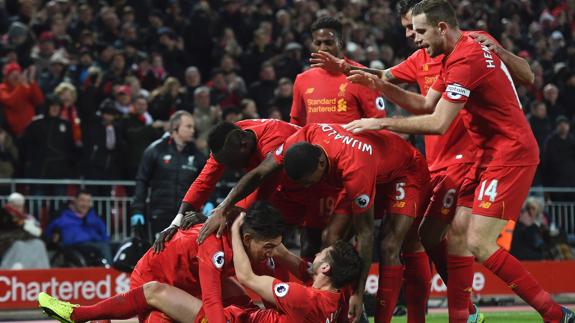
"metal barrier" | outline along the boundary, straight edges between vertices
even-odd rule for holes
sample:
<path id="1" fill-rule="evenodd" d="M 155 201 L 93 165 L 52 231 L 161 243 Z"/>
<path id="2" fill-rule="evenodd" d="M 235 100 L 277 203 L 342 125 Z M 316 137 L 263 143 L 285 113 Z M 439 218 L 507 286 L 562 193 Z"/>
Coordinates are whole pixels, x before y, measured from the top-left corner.
<path id="1" fill-rule="evenodd" d="M 88 186 L 111 186 L 111 196 L 93 196 L 93 206 L 96 213 L 104 218 L 111 239 L 116 241 L 125 239 L 129 234 L 129 226 L 128 221 L 132 196 L 123 196 L 117 193 L 120 187 L 126 188 L 135 186 L 135 181 L 112 181 L 90 180 L 52 180 L 30 179 L 0 179 L 0 185 L 10 185 L 12 193 L 22 188 L 37 185 L 62 185 L 75 186 L 79 188 L 84 188 Z M 545 204 L 545 209 L 551 221 L 560 229 L 566 232 L 575 241 L 575 199 L 568 201 L 558 201 L 548 200 Z M 41 219 L 52 211 L 59 210 L 66 207 L 71 200 L 71 196 L 54 196 L 26 195 L 27 207 L 28 212 Z M 558 187 L 533 187 L 529 195 L 544 197 L 550 194 L 559 193 L 575 194 L 575 187 L 568 188 Z M 223 195 L 234 183 L 222 181 L 218 186 L 224 190 Z M 8 196 L 0 196 L 0 204 L 4 204 Z M 218 197 L 218 202 L 222 199 Z"/>
<path id="2" fill-rule="evenodd" d="M 135 181 L 104 181 L 82 180 L 50 180 L 28 179 L 0 179 L 0 185 L 10 185 L 12 192 L 19 191 L 24 192 L 32 186 L 37 185 L 63 185 L 75 187 L 83 189 L 89 186 L 93 187 L 104 186 L 110 187 L 110 196 L 92 196 L 93 208 L 97 215 L 103 217 L 108 232 L 112 241 L 121 241 L 128 237 L 129 233 L 129 228 L 128 221 L 132 197 L 117 194 L 121 187 L 131 187 L 135 186 Z M 31 195 L 25 194 L 26 200 L 26 208 L 29 213 L 38 218 L 43 225 L 46 225 L 51 216 L 57 216 L 57 212 L 69 206 L 72 196 L 59 196 Z M 8 195 L 0 195 L 0 204 L 5 205 Z"/>

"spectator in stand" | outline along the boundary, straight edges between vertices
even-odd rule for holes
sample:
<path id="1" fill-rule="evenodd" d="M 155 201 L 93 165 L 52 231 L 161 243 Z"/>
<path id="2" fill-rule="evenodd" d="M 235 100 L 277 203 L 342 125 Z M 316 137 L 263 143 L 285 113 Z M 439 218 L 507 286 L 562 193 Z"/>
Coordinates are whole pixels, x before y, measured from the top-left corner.
<path id="1" fill-rule="evenodd" d="M 87 130 L 84 142 L 84 167 L 82 167 L 86 179 L 101 180 L 117 180 L 121 179 L 121 169 L 122 158 L 121 154 L 123 150 L 121 145 L 119 124 L 115 122 L 119 114 L 113 107 L 104 107 L 100 112 L 98 123 L 91 123 Z M 104 186 L 97 186 L 90 189 L 94 195 L 106 196 L 110 196 L 110 187 Z"/>
<path id="2" fill-rule="evenodd" d="M 565 115 L 566 111 L 562 104 L 558 101 L 559 95 L 559 91 L 556 85 L 549 83 L 543 89 L 543 102 L 546 104 L 549 117 L 551 120 L 555 120 L 559 115 Z"/>
<path id="3" fill-rule="evenodd" d="M 188 65 L 188 61 L 185 52 L 183 51 L 184 47 L 183 41 L 172 29 L 165 27 L 161 27 L 158 31 L 160 48 L 159 48 L 164 64 L 167 73 L 172 76 L 182 81 L 184 80 L 184 73 L 185 69 Z"/>
<path id="4" fill-rule="evenodd" d="M 151 93 L 149 98 L 150 102 L 150 113 L 155 120 L 167 121 L 174 112 L 184 108 L 183 103 L 184 99 L 181 91 L 181 85 L 177 78 L 173 77 L 168 77 L 164 82 L 163 86 L 155 90 Z"/>
<path id="5" fill-rule="evenodd" d="M 245 98 L 241 102 L 241 110 L 243 115 L 245 119 L 255 119 L 260 118 L 256 105 L 254 100 Z"/>
<path id="6" fill-rule="evenodd" d="M 50 31 L 46 31 L 39 35 L 38 44 L 32 51 L 31 56 L 34 60 L 37 71 L 41 74 L 45 71 L 49 69 L 50 61 L 52 56 L 56 51 L 54 40 L 54 36 Z"/>
<path id="7" fill-rule="evenodd" d="M 570 132 L 570 123 L 566 116 L 561 115 L 556 118 L 556 127 L 555 131 L 547 141 L 545 145 L 542 158 L 543 180 L 543 185 L 549 187 L 573 187 L 575 182 L 575 138 Z M 553 201 L 575 201 L 575 197 L 573 193 L 551 193 L 549 197 Z"/>
<path id="8" fill-rule="evenodd" d="M 290 120 L 290 113 L 292 104 L 293 96 L 293 83 L 287 78 L 283 78 L 278 81 L 279 86 L 275 91 L 275 95 L 273 100 L 271 102 L 270 106 L 274 107 L 278 109 L 281 115 L 281 119 L 287 122 L 291 121 Z"/>
<path id="9" fill-rule="evenodd" d="M 173 218 L 178 212 L 179 204 L 190 186 L 202 169 L 206 160 L 204 155 L 197 149 L 194 143 L 194 118 L 188 111 L 176 111 L 169 120 L 169 134 L 154 142 L 146 148 L 136 178 L 136 185 L 132 208 L 131 224 L 134 232 L 143 232 L 142 227 L 146 222 L 145 218 L 150 224 L 153 241 L 157 234 L 170 225 Z M 148 195 L 148 189 L 150 189 L 150 204 L 146 203 Z"/>
<path id="10" fill-rule="evenodd" d="M 225 76 L 222 70 L 218 68 L 212 70 L 211 78 L 207 85 L 210 89 L 211 97 L 211 102 L 221 107 L 221 110 L 231 106 L 237 106 L 241 101 L 241 96 L 240 89 L 236 83 L 233 87 L 228 84 Z"/>
<path id="11" fill-rule="evenodd" d="M 60 216 L 51 222 L 48 226 L 45 233 L 47 239 L 52 242 L 59 244 L 65 247 L 70 247 L 78 250 L 83 253 L 95 251 L 110 264 L 112 259 L 112 254 L 111 247 L 109 243 L 109 236 L 104 221 L 95 212 L 92 207 L 92 196 L 90 192 L 80 190 L 73 200 L 69 208 L 63 211 Z"/>
<path id="12" fill-rule="evenodd" d="M 186 69 L 185 76 L 185 80 L 184 97 L 183 102 L 185 109 L 190 112 L 193 112 L 194 104 L 194 92 L 197 88 L 201 86 L 201 75 L 197 67 L 191 66 Z"/>
<path id="13" fill-rule="evenodd" d="M 545 241 L 542 232 L 544 223 L 546 220 L 543 214 L 543 204 L 536 198 L 530 197 L 525 201 L 523 209 L 514 230 L 510 253 L 520 260 L 542 260 L 547 258 Z"/>
<path id="14" fill-rule="evenodd" d="M 71 124 L 67 121 L 60 118 L 61 108 L 61 104 L 57 96 L 49 96 L 46 100 L 46 114 L 38 116 L 27 128 L 22 137 L 22 146 L 24 158 L 24 174 L 26 178 L 53 179 L 75 178 L 76 150 L 73 138 Z M 54 196 L 65 195 L 67 186 L 55 185 L 52 192 Z M 34 195 L 46 195 L 48 189 L 38 185 L 34 185 L 33 191 Z"/>
<path id="15" fill-rule="evenodd" d="M 131 90 L 129 86 L 125 85 L 118 85 L 115 89 L 115 100 L 114 104 L 116 109 L 121 115 L 125 115 L 129 113 L 131 109 L 132 102 L 131 95 Z"/>
<path id="16" fill-rule="evenodd" d="M 126 84 L 130 87 L 130 91 L 133 102 L 136 98 L 141 97 L 148 98 L 150 94 L 147 90 L 142 88 L 141 85 L 140 81 L 137 77 L 133 76 L 130 76 L 126 77 Z"/>
<path id="17" fill-rule="evenodd" d="M 276 80 L 275 69 L 271 63 L 265 63 L 261 65 L 260 76 L 259 80 L 251 84 L 249 88 L 249 92 L 248 96 L 255 101 L 259 114 L 264 117 L 268 115 L 267 110 L 268 110 L 273 99 L 275 90 L 278 84 Z"/>
<path id="18" fill-rule="evenodd" d="M 35 218 L 25 212 L 25 199 L 22 194 L 15 192 L 8 196 L 6 205 L 0 209 L 0 269 L 44 269 L 50 267 L 45 244 L 40 238 L 42 233 L 39 223 Z"/>
<path id="19" fill-rule="evenodd" d="M 206 151 L 207 147 L 207 137 L 209 129 L 218 122 L 220 115 L 220 109 L 217 107 L 212 105 L 211 102 L 210 88 L 203 86 L 196 89 L 194 93 L 194 110 L 193 114 L 196 128 L 198 141 L 197 142 L 198 148 L 203 151 Z"/>
<path id="20" fill-rule="evenodd" d="M 76 146 L 81 147 L 82 145 L 81 118 L 80 120 L 76 105 L 77 96 L 76 87 L 70 83 L 66 82 L 62 82 L 55 88 L 54 93 L 58 98 L 60 102 L 61 106 L 60 118 L 67 121 L 71 124 L 72 128 L 72 133 Z"/>
<path id="21" fill-rule="evenodd" d="M 122 157 L 123 161 L 123 168 L 124 178 L 131 180 L 135 179 L 142 156 L 144 151 L 149 144 L 161 137 L 163 133 L 167 128 L 167 122 L 155 121 L 147 111 L 148 107 L 147 99 L 141 96 L 136 98 L 132 107 L 128 115 L 122 117 L 119 121 L 123 151 Z"/>
<path id="22" fill-rule="evenodd" d="M 232 123 L 234 123 L 243 119 L 242 111 L 235 107 L 231 107 L 223 111 L 222 116 L 222 121 Z"/>
<path id="23" fill-rule="evenodd" d="M 19 153 L 15 143 L 11 135 L 7 133 L 7 131 L 0 127 L 0 178 L 12 178 L 15 174 L 18 163 L 19 157 Z M 3 195 L 10 193 L 10 185 L 0 185 L 0 194 Z"/>
<path id="24" fill-rule="evenodd" d="M 537 141 L 541 154 L 545 142 L 552 131 L 552 125 L 547 115 L 547 105 L 543 102 L 535 102 L 531 104 L 530 114 L 526 115 L 534 135 Z"/>
<path id="25" fill-rule="evenodd" d="M 543 148 L 546 141 L 552 131 L 552 126 L 551 122 L 547 116 L 547 108 L 545 102 L 532 102 L 530 112 L 527 116 L 529 124 L 538 144 L 540 155 L 541 156 L 543 152 Z M 537 170 L 532 186 L 542 186 L 542 169 L 541 164 Z"/>
<path id="26" fill-rule="evenodd" d="M 23 72 L 21 68 L 16 62 L 5 65 L 3 70 L 4 80 L 0 87 L 0 103 L 4 108 L 4 112 L 8 128 L 15 137 L 20 137 L 31 122 L 36 112 L 36 107 L 41 105 L 44 101 L 44 97 L 41 90 L 35 80 L 35 66 L 32 66 Z"/>
<path id="27" fill-rule="evenodd" d="M 38 79 L 38 83 L 44 94 L 54 93 L 53 92 L 57 85 L 58 85 L 65 80 L 66 72 L 66 68 L 69 62 L 60 52 L 55 52 L 50 59 L 50 64 L 48 69 L 41 72 Z"/>
<path id="28" fill-rule="evenodd" d="M 19 21 L 15 21 L 11 23 L 7 33 L 3 39 L 3 47 L 9 47 L 13 49 L 18 59 L 17 62 L 26 69 L 33 63 L 30 54 L 31 50 L 33 46 L 33 40 L 29 28 L 23 23 Z"/>

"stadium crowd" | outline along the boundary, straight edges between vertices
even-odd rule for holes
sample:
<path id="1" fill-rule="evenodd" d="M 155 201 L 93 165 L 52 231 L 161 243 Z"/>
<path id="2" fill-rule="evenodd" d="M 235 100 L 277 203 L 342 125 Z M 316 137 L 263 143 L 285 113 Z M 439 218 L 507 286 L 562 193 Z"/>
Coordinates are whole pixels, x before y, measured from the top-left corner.
<path id="1" fill-rule="evenodd" d="M 0 2 L 0 50 L 2 61 L 0 96 L 2 127 L 0 134 L 0 177 L 47 178 L 134 179 L 144 148 L 166 131 L 168 118 L 177 110 L 186 110 L 194 115 L 197 147 L 207 154 L 206 138 L 208 129 L 220 120 L 234 121 L 250 118 L 277 118 L 289 121 L 293 82 L 297 74 L 306 69 L 311 48 L 310 26 L 317 16 L 328 15 L 341 18 L 345 26 L 346 56 L 372 68 L 387 68 L 400 62 L 414 50 L 405 43 L 404 32 L 395 13 L 396 1 L 235 1 L 201 1 L 187 0 L 160 2 L 150 1 L 57 1 L 8 0 Z M 453 1 L 463 30 L 487 30 L 506 48 L 527 60 L 536 76 L 532 86 L 518 86 L 517 91 L 540 147 L 542 158 L 540 173 L 533 184 L 549 186 L 572 186 L 575 181 L 575 140 L 573 136 L 575 81 L 575 44 L 573 40 L 573 13 L 566 1 Z M 393 105 L 387 104 L 388 113 L 393 114 Z"/>

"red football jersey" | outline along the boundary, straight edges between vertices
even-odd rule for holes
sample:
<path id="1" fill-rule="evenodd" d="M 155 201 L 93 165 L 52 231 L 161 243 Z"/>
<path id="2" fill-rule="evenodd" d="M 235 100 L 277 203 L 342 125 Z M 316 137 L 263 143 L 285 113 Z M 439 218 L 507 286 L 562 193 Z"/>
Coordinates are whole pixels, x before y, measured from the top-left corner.
<path id="1" fill-rule="evenodd" d="M 253 155 L 244 171 L 248 171 L 259 165 L 266 157 L 269 153 L 274 151 L 291 135 L 297 131 L 299 127 L 289 123 L 279 120 L 271 119 L 251 119 L 237 122 L 236 125 L 242 129 L 250 131 L 254 133 L 256 137 L 256 148 Z M 225 169 L 224 165 L 218 163 L 211 154 L 210 157 L 199 175 L 189 188 L 183 200 L 183 201 L 192 205 L 195 210 L 198 210 L 208 199 L 223 174 Z"/>
<path id="2" fill-rule="evenodd" d="M 466 35 L 462 35 L 454 49 L 443 61 L 443 68 L 437 82 L 431 87 L 442 93 L 442 98 L 451 102 L 460 103 L 466 103 L 463 111 L 462 118 L 469 135 L 478 148 L 477 159 L 479 166 L 520 166 L 535 165 L 539 163 L 537 143 L 523 113 L 512 78 L 507 68 L 497 55 L 492 54 L 487 47 L 482 46 Z"/>
<path id="3" fill-rule="evenodd" d="M 210 322 L 225 322 L 223 311 L 221 285 L 221 278 L 234 276 L 233 255 L 229 234 L 224 234 L 220 240 L 211 234 L 199 247 L 196 241 L 202 224 L 193 227 L 188 230 L 179 230 L 173 238 L 166 243 L 166 249 L 156 255 L 152 248 L 143 256 L 135 267 L 133 275 L 137 275 L 143 281 L 159 281 L 179 288 L 196 297 L 201 298 Z"/>
<path id="4" fill-rule="evenodd" d="M 278 309 L 258 310 L 251 312 L 248 316 L 247 322 L 280 323 L 310 322 L 311 323 L 323 322 L 327 323 L 336 322 L 338 315 L 347 315 L 347 313 L 339 314 L 339 306 L 342 299 L 341 292 L 323 291 L 292 282 L 282 282 L 276 279 L 272 285 L 274 298 L 276 302 Z"/>
<path id="5" fill-rule="evenodd" d="M 385 103 L 378 93 L 366 87 L 349 82 L 344 74 L 332 74 L 321 68 L 311 68 L 297 76 L 294 85 L 292 106 L 290 114 L 291 123 L 302 126 L 311 123 L 327 123 L 344 124 L 365 117 L 374 117 L 381 118 L 386 116 L 385 109 Z M 347 59 L 348 63 L 354 66 L 363 66 L 355 62 Z"/>
<path id="6" fill-rule="evenodd" d="M 476 148 L 468 134 L 461 118 L 461 114 L 458 114 L 445 134 L 441 135 L 425 135 L 425 143 L 426 159 L 428 163 L 430 171 L 436 170 L 447 167 L 453 164 L 474 162 Z M 442 61 L 444 56 L 440 55 L 434 58 L 430 57 L 425 49 L 420 49 L 415 52 L 403 62 L 391 68 L 391 72 L 395 78 L 407 83 L 417 83 L 420 89 L 421 93 L 424 97 L 437 79 L 442 69 Z M 481 31 L 473 31 L 473 32 L 491 37 L 488 33 Z M 464 32 L 465 35 L 471 32 Z"/>
<path id="7" fill-rule="evenodd" d="M 404 170 L 408 169 L 419 153 L 409 143 L 393 133 L 387 131 L 369 132 L 354 134 L 337 125 L 331 124 L 308 124 L 287 139 L 284 145 L 280 146 L 274 155 L 277 163 L 282 164 L 285 153 L 293 144 L 304 141 L 321 147 L 326 154 L 329 162 L 329 169 L 325 180 L 333 186 L 339 186 L 345 189 L 346 194 L 340 194 L 340 198 L 346 198 L 353 199 L 352 212 L 356 214 L 364 212 L 373 205 L 376 183 L 388 183 L 402 175 Z"/>

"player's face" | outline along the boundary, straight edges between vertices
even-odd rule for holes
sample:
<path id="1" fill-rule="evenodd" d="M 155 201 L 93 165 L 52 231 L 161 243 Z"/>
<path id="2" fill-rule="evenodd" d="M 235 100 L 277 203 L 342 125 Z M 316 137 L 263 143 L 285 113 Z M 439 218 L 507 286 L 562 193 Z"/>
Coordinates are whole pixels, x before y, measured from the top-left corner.
<path id="1" fill-rule="evenodd" d="M 334 56 L 339 57 L 341 50 L 341 43 L 339 40 L 335 31 L 331 29 L 320 29 L 313 32 L 312 37 L 313 37 L 312 44 L 312 50 L 317 53 L 319 50 L 328 52 Z"/>
<path id="2" fill-rule="evenodd" d="M 415 44 L 420 48 L 425 48 L 428 53 L 431 57 L 435 57 L 443 53 L 443 38 L 440 33 L 440 30 L 438 26 L 433 26 L 428 23 L 425 14 L 421 14 L 412 17 L 413 26 L 415 33 Z"/>
<path id="3" fill-rule="evenodd" d="M 325 173 L 327 168 L 327 160 L 325 154 L 322 154 L 319 161 L 318 166 L 316 169 L 312 174 L 305 176 L 300 179 L 296 181 L 299 185 L 301 185 L 305 187 L 309 187 L 321 181 L 324 176 Z"/>
<path id="4" fill-rule="evenodd" d="M 411 10 L 409 10 L 405 15 L 401 17 L 401 24 L 405 29 L 405 34 L 406 38 L 412 41 L 415 41 L 415 32 L 413 26 Z"/>
<path id="5" fill-rule="evenodd" d="M 328 247 L 317 253 L 312 264 L 312 271 L 313 275 L 319 274 L 320 269 L 325 269 L 326 266 L 322 266 L 325 264 L 329 265 L 327 258 L 328 257 L 328 253 L 331 247 Z"/>
<path id="6" fill-rule="evenodd" d="M 261 240 L 252 238 L 244 238 L 244 243 L 247 253 L 249 257 L 252 262 L 260 262 L 265 260 L 273 256 L 275 252 L 276 248 L 280 246 L 282 242 L 282 237 L 280 236 L 273 239 L 265 239 Z"/>

